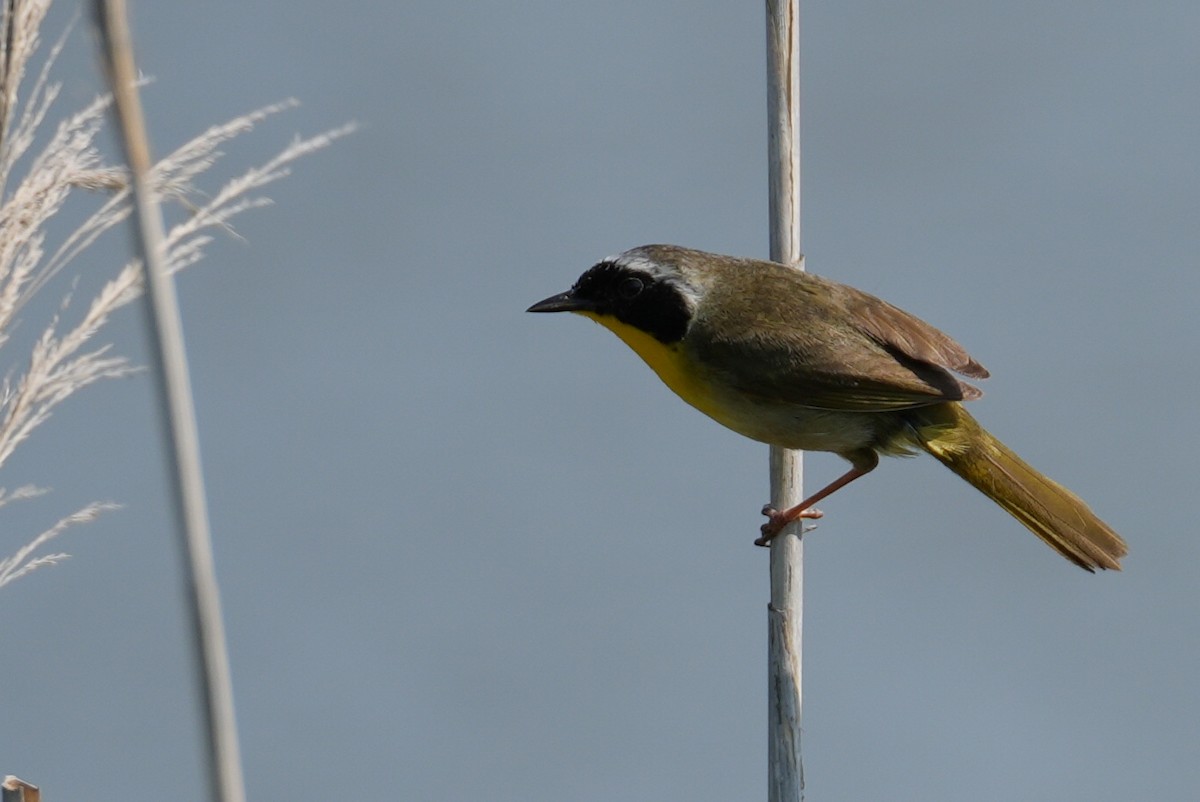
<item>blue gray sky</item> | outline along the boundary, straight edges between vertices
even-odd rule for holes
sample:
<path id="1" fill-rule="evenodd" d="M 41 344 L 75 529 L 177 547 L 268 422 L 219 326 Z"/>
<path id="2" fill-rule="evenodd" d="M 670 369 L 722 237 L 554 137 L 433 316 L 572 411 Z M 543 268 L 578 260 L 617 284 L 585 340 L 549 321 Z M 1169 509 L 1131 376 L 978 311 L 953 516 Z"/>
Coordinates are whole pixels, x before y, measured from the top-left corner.
<path id="1" fill-rule="evenodd" d="M 599 258 L 650 241 L 752 256 L 767 254 L 764 18 L 755 4 L 676 2 L 326 4 L 220 0 L 208 3 L 134 3 L 134 25 L 152 134 L 163 152 L 212 124 L 291 95 L 304 104 L 228 147 L 227 175 L 301 135 L 358 120 L 360 132 L 306 161 L 270 192 L 277 204 L 249 215 L 181 280 L 250 796 L 262 800 L 317 797 L 418 800 L 728 800 L 766 797 L 766 551 L 751 547 L 767 492 L 766 448 L 723 430 L 673 397 L 617 339 L 583 319 L 523 314 Z M 932 459 L 894 460 L 823 505 L 826 516 L 807 540 L 804 755 L 810 800 L 1054 800 L 1190 799 L 1200 782 L 1199 541 L 1194 520 L 1200 228 L 1200 7 L 1191 2 L 956 2 L 806 4 L 803 13 L 803 239 L 809 269 L 878 294 L 952 333 L 993 373 L 973 412 L 1021 455 L 1086 498 L 1131 544 L 1125 572 L 1092 577 L 1072 567 Z M 0 591 L 4 728 L 1 769 L 41 783 L 51 799 L 201 799 L 196 716 L 148 377 L 97 385 L 66 404 L 6 466 L 1 485 L 47 484 L 50 497 L 4 509 L 4 555 L 61 515 L 97 498 L 126 506 L 57 542 L 74 557 Z M 63 116 L 96 92 L 91 37 L 80 28 L 61 63 Z M 145 361 L 138 310 L 129 310 L 108 333 L 121 350 Z M 79 267 L 85 287 L 116 270 L 120 239 Z M 835 456 L 805 459 L 810 488 L 843 470 Z M 52 39 L 75 8 L 64 1 L 49 22 Z"/>

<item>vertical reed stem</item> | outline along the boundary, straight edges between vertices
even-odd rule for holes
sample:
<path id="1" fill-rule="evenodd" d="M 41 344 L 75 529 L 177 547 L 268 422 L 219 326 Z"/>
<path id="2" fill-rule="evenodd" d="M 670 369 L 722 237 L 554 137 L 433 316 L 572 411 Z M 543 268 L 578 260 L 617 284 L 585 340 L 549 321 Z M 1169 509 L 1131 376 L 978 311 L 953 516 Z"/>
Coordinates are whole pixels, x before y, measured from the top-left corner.
<path id="1" fill-rule="evenodd" d="M 770 543 L 769 661 L 769 802 L 798 802 L 803 799 L 803 770 L 801 758 L 801 719 L 803 547 L 801 521 L 794 522 Z M 770 219 L 770 259 L 804 269 L 800 245 L 800 127 L 799 0 L 766 0 Z M 803 500 L 801 453 L 774 447 L 770 449 L 770 495 L 772 505 L 782 511 Z"/>
<path id="2" fill-rule="evenodd" d="M 150 149 L 137 89 L 136 74 L 124 0 L 95 0 L 95 16 L 101 36 L 103 58 L 113 93 L 120 140 L 129 163 L 136 227 L 135 248 L 141 252 L 144 268 L 149 338 L 155 357 L 164 431 L 170 465 L 173 504 L 189 588 L 186 596 L 191 620 L 198 689 L 203 702 L 209 798 L 222 802 L 244 802 L 245 795 L 234 710 L 230 671 L 210 536 L 198 436 L 178 303 L 172 278 L 165 266 L 163 221 L 152 182 Z"/>

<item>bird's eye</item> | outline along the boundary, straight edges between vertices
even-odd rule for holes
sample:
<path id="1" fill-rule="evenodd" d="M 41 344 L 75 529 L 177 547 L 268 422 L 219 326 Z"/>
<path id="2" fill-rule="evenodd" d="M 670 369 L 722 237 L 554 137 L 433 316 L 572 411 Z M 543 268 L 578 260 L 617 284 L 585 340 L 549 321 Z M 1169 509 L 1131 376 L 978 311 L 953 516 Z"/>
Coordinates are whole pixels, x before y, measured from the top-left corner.
<path id="1" fill-rule="evenodd" d="M 620 297 L 626 300 L 633 299 L 642 292 L 644 285 L 639 278 L 630 277 L 621 281 L 617 288 L 617 292 Z"/>

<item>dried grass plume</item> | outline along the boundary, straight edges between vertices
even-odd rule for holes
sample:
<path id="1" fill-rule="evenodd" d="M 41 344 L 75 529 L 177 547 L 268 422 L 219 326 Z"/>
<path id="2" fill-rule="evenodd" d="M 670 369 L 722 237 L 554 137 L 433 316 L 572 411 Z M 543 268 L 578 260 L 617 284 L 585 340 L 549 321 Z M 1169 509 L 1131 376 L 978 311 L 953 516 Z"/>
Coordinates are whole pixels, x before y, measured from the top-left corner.
<path id="1" fill-rule="evenodd" d="M 104 95 L 50 127 L 49 120 L 62 85 L 50 79 L 51 68 L 68 41 L 65 34 L 49 48 L 32 81 L 26 79 L 40 45 L 39 33 L 50 0 L 6 0 L 0 16 L 0 349 L 7 343 L 19 311 L 101 237 L 132 214 L 126 170 L 110 164 L 95 143 L 106 123 L 110 97 Z M 6 377 L 0 384 L 0 468 L 65 399 L 96 381 L 129 375 L 137 367 L 97 339 L 112 314 L 142 293 L 142 265 L 135 259 L 115 268 L 113 276 L 94 297 L 79 320 L 65 324 L 62 313 L 51 320 L 33 346 L 28 358 L 0 370 Z M 198 262 L 215 231 L 231 231 L 231 220 L 242 212 L 270 203 L 258 193 L 263 187 L 289 174 L 291 163 L 353 130 L 353 124 L 290 143 L 270 160 L 235 177 L 208 198 L 195 188 L 195 179 L 219 163 L 221 144 L 252 129 L 262 120 L 296 105 L 290 99 L 210 128 L 159 160 L 151 171 L 158 196 L 178 205 L 185 214 L 167 233 L 164 254 L 170 272 Z M 68 527 L 91 520 L 115 505 L 96 502 L 62 519 L 0 562 L 0 586 L 67 555 L 38 554 L 38 550 Z M 70 197 L 85 196 L 93 208 L 76 230 L 54 241 L 49 225 Z M 41 493 L 27 486 L 9 493 L 0 487 L 0 505 Z M 0 542 L 0 554 L 10 548 Z"/>

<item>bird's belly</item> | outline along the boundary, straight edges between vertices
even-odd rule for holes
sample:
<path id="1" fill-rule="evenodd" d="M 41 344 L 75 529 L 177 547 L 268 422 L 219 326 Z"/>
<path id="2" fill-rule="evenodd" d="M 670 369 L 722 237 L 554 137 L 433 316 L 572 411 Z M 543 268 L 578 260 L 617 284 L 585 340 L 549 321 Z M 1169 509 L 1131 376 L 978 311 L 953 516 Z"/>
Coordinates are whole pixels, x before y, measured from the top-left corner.
<path id="1" fill-rule="evenodd" d="M 666 385 L 686 402 L 724 426 L 746 437 L 772 445 L 793 449 L 844 453 L 874 446 L 879 442 L 879 426 L 884 422 L 878 413 L 870 413 L 824 410 L 751 396 L 713 380 L 701 369 L 655 369 Z"/>
<path id="2" fill-rule="evenodd" d="M 785 448 L 843 453 L 873 446 L 878 439 L 877 420 L 868 414 L 814 409 L 797 405 L 763 401 L 739 393 L 715 391 L 711 395 L 711 402 L 705 405 L 692 404 L 726 427 L 752 439 Z"/>

